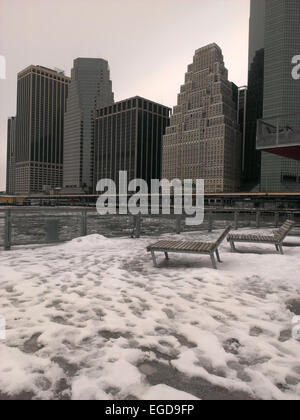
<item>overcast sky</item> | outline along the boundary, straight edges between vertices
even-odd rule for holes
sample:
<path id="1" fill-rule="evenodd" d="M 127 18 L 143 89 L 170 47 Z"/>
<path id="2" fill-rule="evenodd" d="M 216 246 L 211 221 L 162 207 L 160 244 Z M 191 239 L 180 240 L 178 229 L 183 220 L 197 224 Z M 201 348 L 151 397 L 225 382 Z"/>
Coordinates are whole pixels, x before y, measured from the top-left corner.
<path id="1" fill-rule="evenodd" d="M 250 6 L 250 0 L 10 0 L 0 0 L 0 55 L 6 56 L 7 68 L 7 80 L 0 80 L 0 190 L 5 189 L 6 153 L 6 134 L 7 118 L 16 114 L 16 78 L 19 71 L 31 64 L 39 64 L 47 67 L 64 69 L 69 76 L 73 60 L 77 57 L 97 57 L 107 59 L 110 63 L 113 86 L 116 101 L 138 95 L 160 102 L 171 107 L 175 106 L 180 86 L 183 83 L 187 65 L 191 63 L 195 50 L 211 42 L 217 42 L 223 50 L 226 65 L 229 70 L 229 78 L 239 86 L 247 83 L 248 41 L 248 26 Z"/>

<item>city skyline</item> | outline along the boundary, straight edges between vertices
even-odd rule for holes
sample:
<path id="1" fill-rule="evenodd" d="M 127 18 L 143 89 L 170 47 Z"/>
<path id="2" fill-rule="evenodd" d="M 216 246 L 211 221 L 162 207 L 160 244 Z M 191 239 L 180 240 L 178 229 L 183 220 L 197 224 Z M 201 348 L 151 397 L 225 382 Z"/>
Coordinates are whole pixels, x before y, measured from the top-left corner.
<path id="1" fill-rule="evenodd" d="M 100 401 L 100 415 L 139 418 L 161 415 L 199 417 L 201 401 L 300 401 L 300 290 L 300 0 L 69 0 L 0 0 L 0 401 Z"/>
<path id="2" fill-rule="evenodd" d="M 231 0 L 217 0 L 209 3 L 190 0 L 165 0 L 163 4 L 157 0 L 138 2 L 134 0 L 108 2 L 90 0 L 82 14 L 82 0 L 72 0 L 72 10 L 68 6 L 69 1 L 53 0 L 50 9 L 47 3 L 43 2 L 43 11 L 41 0 L 28 0 L 25 5 L 19 0 L 8 1 L 2 0 L 0 7 L 0 54 L 5 56 L 7 61 L 7 81 L 0 80 L 0 190 L 5 190 L 7 118 L 16 114 L 16 73 L 31 64 L 38 64 L 54 68 L 62 68 L 69 76 L 73 60 L 78 57 L 91 57 L 107 59 L 110 65 L 116 101 L 135 95 L 139 95 L 171 107 L 175 105 L 179 86 L 182 82 L 186 64 L 194 50 L 212 42 L 218 42 L 222 48 L 229 69 L 230 79 L 238 85 L 246 84 L 248 63 L 248 33 L 249 1 Z M 106 36 L 107 27 L 112 24 L 119 29 Z M 25 29 L 24 36 L 20 37 L 19 27 L 20 23 Z M 213 19 L 215 24 L 212 29 L 208 21 Z M 46 15 L 48 25 L 41 24 Z M 61 37 L 67 31 L 69 36 Z M 60 45 L 55 41 L 60 39 Z"/>

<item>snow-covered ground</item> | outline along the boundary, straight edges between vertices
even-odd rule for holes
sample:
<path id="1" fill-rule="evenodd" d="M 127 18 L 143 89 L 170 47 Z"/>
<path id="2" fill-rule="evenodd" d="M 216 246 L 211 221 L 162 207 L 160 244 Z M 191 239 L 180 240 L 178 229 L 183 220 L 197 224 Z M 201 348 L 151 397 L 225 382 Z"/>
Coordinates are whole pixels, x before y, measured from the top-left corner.
<path id="1" fill-rule="evenodd" d="M 145 247 L 156 238 L 126 239 L 107 239 L 97 234 L 57 246 L 0 252 L 0 316 L 5 317 L 7 325 L 6 341 L 0 341 L 0 398 L 83 399 L 241 399 L 245 398 L 278 399 L 300 399 L 300 342 L 292 338 L 292 320 L 300 305 L 300 248 L 285 248 L 285 256 L 277 255 L 273 246 L 243 245 L 238 247 L 243 253 L 232 254 L 226 241 L 221 248 L 222 263 L 218 271 L 212 270 L 209 257 L 172 254 L 169 262 L 160 259 L 160 268 L 154 268 Z M 182 234 L 181 238 L 196 240 L 214 240 L 220 231 L 210 235 L 199 233 Z M 172 234 L 163 238 L 180 238 Z"/>

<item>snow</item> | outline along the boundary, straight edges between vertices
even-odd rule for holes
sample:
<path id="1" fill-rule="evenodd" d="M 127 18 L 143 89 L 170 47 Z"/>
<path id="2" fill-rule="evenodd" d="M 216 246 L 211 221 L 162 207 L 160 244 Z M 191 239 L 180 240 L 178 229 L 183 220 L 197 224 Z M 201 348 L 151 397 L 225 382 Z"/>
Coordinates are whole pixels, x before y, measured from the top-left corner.
<path id="1" fill-rule="evenodd" d="M 125 238 L 109 239 L 99 235 L 91 235 L 59 246 L 19 249 L 0 253 L 0 315 L 6 318 L 6 340 L 0 341 L 0 395 L 13 397 L 26 393 L 32 394 L 34 399 L 160 399 L 181 400 L 213 398 L 217 395 L 232 397 L 266 399 L 300 399 L 300 344 L 292 335 L 294 313 L 289 310 L 288 302 L 299 299 L 300 285 L 300 247 L 287 247 L 283 256 L 276 254 L 273 246 L 244 244 L 239 246 L 241 253 L 233 254 L 225 241 L 220 250 L 223 264 L 218 264 L 219 271 L 212 270 L 210 259 L 205 256 L 171 254 L 168 262 L 159 256 L 160 269 L 154 268 L 146 247 L 158 238 L 129 239 Z M 193 232 L 178 236 L 164 235 L 159 238 L 206 240 L 213 240 L 221 233 L 208 234 Z"/>
<path id="2" fill-rule="evenodd" d="M 199 400 L 199 399 L 190 394 L 186 393 L 187 392 L 178 391 L 175 389 L 165 385 L 160 384 L 152 387 L 143 395 L 142 399 L 145 400 L 149 400 L 158 401 L 156 400 L 165 401 L 178 401 Z"/>

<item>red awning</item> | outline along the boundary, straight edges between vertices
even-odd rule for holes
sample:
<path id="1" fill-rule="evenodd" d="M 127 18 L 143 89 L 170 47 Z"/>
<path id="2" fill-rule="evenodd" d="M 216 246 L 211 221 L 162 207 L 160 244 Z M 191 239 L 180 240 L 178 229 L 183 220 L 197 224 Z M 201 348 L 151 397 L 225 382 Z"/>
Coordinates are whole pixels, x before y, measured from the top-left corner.
<path id="1" fill-rule="evenodd" d="M 291 147 L 286 147 L 274 148 L 266 149 L 262 150 L 262 151 L 271 153 L 285 157 L 299 161 L 300 161 L 300 146 L 289 146 Z"/>

